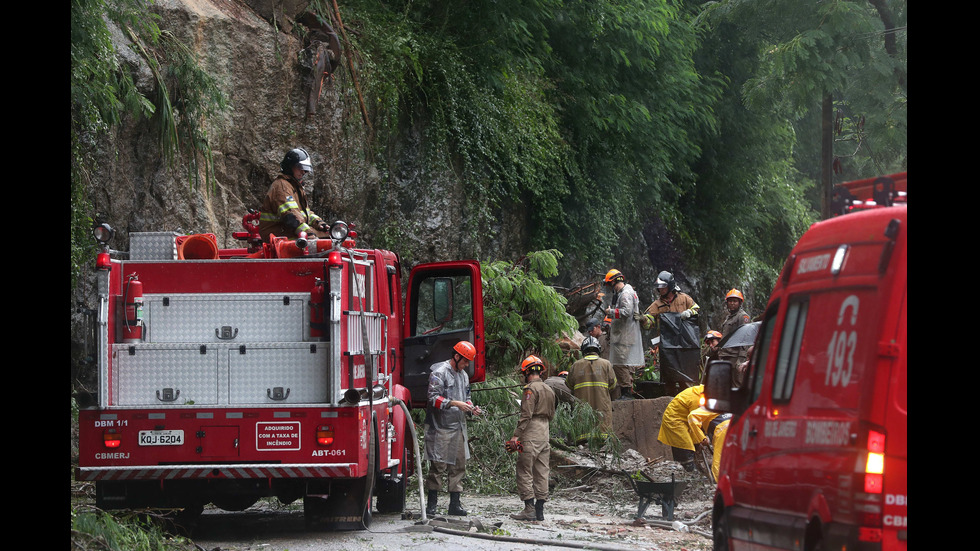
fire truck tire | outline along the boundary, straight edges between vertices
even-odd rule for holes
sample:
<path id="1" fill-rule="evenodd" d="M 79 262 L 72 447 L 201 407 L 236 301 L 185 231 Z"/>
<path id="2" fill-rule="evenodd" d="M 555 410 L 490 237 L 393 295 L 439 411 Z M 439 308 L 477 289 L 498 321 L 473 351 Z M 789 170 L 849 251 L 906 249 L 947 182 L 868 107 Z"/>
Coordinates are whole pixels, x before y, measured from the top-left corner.
<path id="1" fill-rule="evenodd" d="M 373 435 L 369 440 L 367 476 L 359 479 L 335 481 L 330 486 L 329 493 L 325 500 L 322 496 L 308 495 L 304 496 L 304 518 L 307 529 L 316 530 L 357 530 L 370 528 L 372 518 L 372 499 L 377 478 L 375 471 L 377 463 L 375 456 L 378 448 L 375 441 L 377 433 L 375 425 L 372 431 Z"/>
<path id="2" fill-rule="evenodd" d="M 729 540 L 730 534 L 729 517 L 729 513 L 722 503 L 715 504 L 715 511 L 712 526 L 713 551 L 729 551 Z"/>
<path id="3" fill-rule="evenodd" d="M 406 426 L 402 433 L 402 452 L 400 464 L 390 472 L 390 479 L 379 475 L 377 485 L 377 501 L 376 508 L 379 513 L 400 513 L 404 511 L 408 477 L 409 476 L 411 449 L 406 442 L 411 434 Z"/>

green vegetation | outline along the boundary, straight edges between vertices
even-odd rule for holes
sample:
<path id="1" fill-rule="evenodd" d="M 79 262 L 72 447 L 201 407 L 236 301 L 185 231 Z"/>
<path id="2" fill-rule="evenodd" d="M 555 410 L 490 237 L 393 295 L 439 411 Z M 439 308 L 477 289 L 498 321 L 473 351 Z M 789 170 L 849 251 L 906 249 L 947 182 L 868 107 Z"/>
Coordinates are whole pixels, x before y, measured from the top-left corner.
<path id="1" fill-rule="evenodd" d="M 419 132 L 430 179 L 449 173 L 465 185 L 467 212 L 465 235 L 494 238 L 488 231 L 503 210 L 523 209 L 530 248 L 560 250 L 576 269 L 600 273 L 611 262 L 622 263 L 622 245 L 652 227 L 650 256 L 655 265 L 702 275 L 707 287 L 749 286 L 767 293 L 787 251 L 816 216 L 820 206 L 820 105 L 832 93 L 837 114 L 837 182 L 902 169 L 907 165 L 905 1 L 799 3 L 791 0 L 695 2 L 665 0 L 579 1 L 550 0 L 477 2 L 352 0 L 343 4 L 346 26 L 358 29 L 352 46 L 362 61 L 357 67 L 371 102 L 379 166 L 388 165 L 391 145 L 414 130 Z"/>
<path id="2" fill-rule="evenodd" d="M 570 335 L 579 327 L 576 319 L 568 314 L 565 309 L 566 299 L 543 281 L 558 275 L 557 264 L 562 255 L 554 249 L 529 253 L 517 262 L 498 261 L 482 263 L 487 366 L 496 374 L 513 374 L 524 358 L 532 353 L 541 357 L 547 364 L 556 368 L 565 360 L 556 340 L 563 335 Z"/>
<path id="3" fill-rule="evenodd" d="M 112 514 L 90 507 L 81 507 L 72 509 L 71 518 L 71 535 L 72 549 L 83 550 L 128 551 L 189 551 L 197 548 L 184 538 L 169 535 L 153 520 L 142 514 L 131 512 Z"/>
<path id="4" fill-rule="evenodd" d="M 190 183 L 197 183 L 202 171 L 207 182 L 212 178 L 210 139 L 206 128 L 209 119 L 228 107 L 227 99 L 215 81 L 199 64 L 195 54 L 170 33 L 159 28 L 159 18 L 150 11 L 150 0 L 71 0 L 71 19 L 71 281 L 73 289 L 82 263 L 91 258 L 92 242 L 90 235 L 92 206 L 88 196 L 91 175 L 96 168 L 96 153 L 101 143 L 109 139 L 111 129 L 127 116 L 153 118 L 157 126 L 159 143 L 173 171 L 186 162 Z M 133 79 L 134 69 L 121 63 L 112 38 L 112 28 L 120 29 L 131 43 L 131 48 L 148 66 L 156 81 L 153 97 L 148 97 L 138 89 Z"/>

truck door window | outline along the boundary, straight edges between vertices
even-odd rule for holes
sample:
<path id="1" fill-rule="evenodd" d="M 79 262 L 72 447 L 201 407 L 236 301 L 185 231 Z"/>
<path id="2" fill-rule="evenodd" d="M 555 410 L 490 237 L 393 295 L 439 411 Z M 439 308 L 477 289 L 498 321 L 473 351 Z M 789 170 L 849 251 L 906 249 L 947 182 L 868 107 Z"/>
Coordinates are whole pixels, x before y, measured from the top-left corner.
<path id="1" fill-rule="evenodd" d="M 774 403 L 789 401 L 792 394 L 800 353 L 802 339 L 805 329 L 809 303 L 809 298 L 802 300 L 794 301 L 790 303 L 787 309 L 780 339 L 780 347 L 774 374 L 772 397 Z"/>
<path id="2" fill-rule="evenodd" d="M 470 286 L 470 278 L 467 274 L 449 277 L 443 276 L 426 278 L 421 281 L 418 288 L 418 300 L 413 327 L 413 336 L 451 332 L 472 328 L 472 308 Z"/>
<path id="3" fill-rule="evenodd" d="M 751 386 L 751 402 L 755 402 L 758 398 L 761 392 L 761 387 L 765 372 L 767 359 L 779 306 L 779 302 L 775 302 L 768 310 L 760 328 L 760 335 L 754 348 L 750 362 L 749 372 L 746 380 Z"/>

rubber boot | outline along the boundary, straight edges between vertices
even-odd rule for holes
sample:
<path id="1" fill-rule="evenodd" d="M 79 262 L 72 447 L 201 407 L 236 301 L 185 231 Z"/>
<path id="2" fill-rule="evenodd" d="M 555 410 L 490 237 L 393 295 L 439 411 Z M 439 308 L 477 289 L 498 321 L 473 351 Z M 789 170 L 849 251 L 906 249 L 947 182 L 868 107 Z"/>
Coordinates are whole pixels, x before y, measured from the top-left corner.
<path id="1" fill-rule="evenodd" d="M 519 513 L 510 515 L 510 518 L 517 520 L 531 521 L 535 520 L 535 505 L 533 499 L 528 499 L 523 501 L 525 506 L 523 511 Z"/>
<path id="2" fill-rule="evenodd" d="M 534 504 L 535 520 L 540 521 L 544 521 L 543 509 L 545 500 L 538 499 Z"/>
<path id="3" fill-rule="evenodd" d="M 460 492 L 450 492 L 450 503 L 448 511 L 450 515 L 459 516 L 467 516 L 467 511 L 463 509 L 460 503 Z"/>
<path id="4" fill-rule="evenodd" d="M 430 517 L 436 515 L 437 509 L 438 490 L 429 490 L 427 494 L 426 515 Z"/>

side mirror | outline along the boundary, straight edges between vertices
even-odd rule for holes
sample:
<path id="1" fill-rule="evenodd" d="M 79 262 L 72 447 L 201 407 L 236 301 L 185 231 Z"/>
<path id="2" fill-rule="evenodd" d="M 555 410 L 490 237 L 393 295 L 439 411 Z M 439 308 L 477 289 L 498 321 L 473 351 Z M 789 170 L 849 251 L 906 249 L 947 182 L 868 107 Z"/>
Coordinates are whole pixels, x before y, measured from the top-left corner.
<path id="1" fill-rule="evenodd" d="M 732 388 L 732 373 L 733 367 L 730 361 L 717 360 L 710 363 L 707 367 L 705 375 L 705 386 L 704 391 L 705 399 L 705 406 L 708 410 L 721 413 L 728 413 L 734 410 L 733 396 L 738 390 Z"/>

